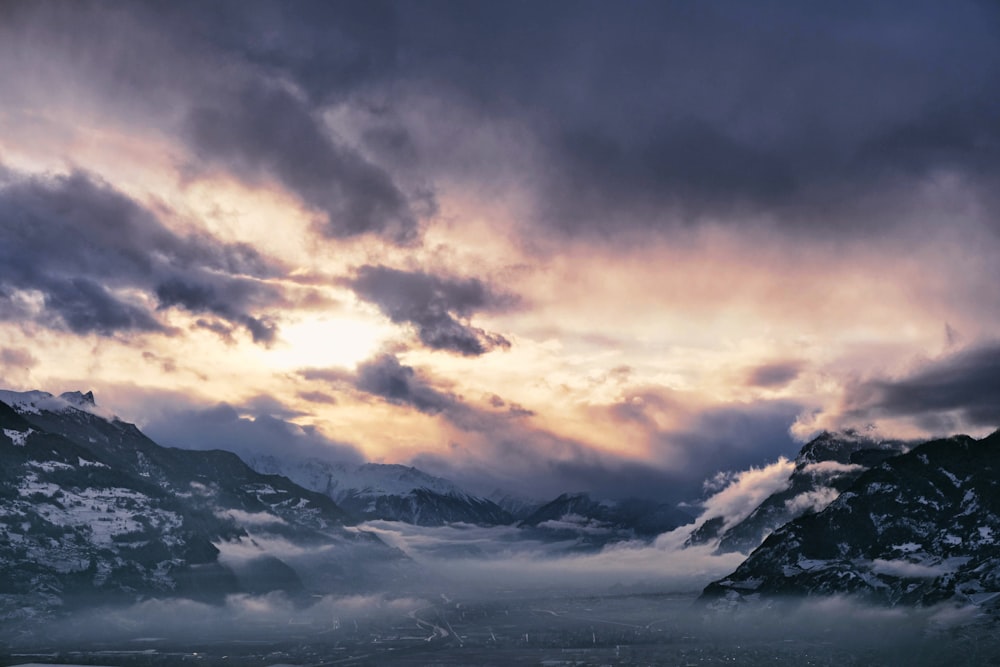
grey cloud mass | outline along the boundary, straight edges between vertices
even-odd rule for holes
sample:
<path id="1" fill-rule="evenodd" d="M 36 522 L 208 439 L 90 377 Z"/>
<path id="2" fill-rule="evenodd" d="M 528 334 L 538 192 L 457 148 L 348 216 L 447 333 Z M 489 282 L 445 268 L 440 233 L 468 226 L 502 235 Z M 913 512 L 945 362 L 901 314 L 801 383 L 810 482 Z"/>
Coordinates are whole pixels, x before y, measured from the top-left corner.
<path id="1" fill-rule="evenodd" d="M 436 414 L 455 404 L 455 399 L 435 389 L 417 375 L 416 371 L 411 367 L 403 365 L 394 356 L 386 354 L 364 363 L 359 364 L 354 382 L 356 389 L 382 398 L 391 403 L 409 405 L 422 412 Z"/>
<path id="2" fill-rule="evenodd" d="M 303 378 L 327 383 L 340 388 L 352 388 L 365 394 L 377 397 L 395 405 L 408 406 L 427 414 L 436 414 L 446 411 L 453 411 L 463 404 L 458 398 L 435 387 L 412 367 L 402 364 L 393 354 L 382 354 L 359 364 L 354 372 L 338 369 L 305 369 L 299 372 Z"/>
<path id="3" fill-rule="evenodd" d="M 501 335 L 488 332 L 468 324 L 468 318 L 476 312 L 507 309 L 515 303 L 514 297 L 496 292 L 488 284 L 477 278 L 452 278 L 419 271 L 404 271 L 382 266 L 362 266 L 348 284 L 359 297 L 374 304 L 394 323 L 413 325 L 422 343 L 431 349 L 446 350 L 469 356 L 481 355 L 494 349 L 510 347 L 509 341 Z"/>
<path id="4" fill-rule="evenodd" d="M 752 370 L 749 374 L 747 381 L 749 385 L 767 388 L 779 388 L 784 386 L 800 375 L 802 368 L 802 363 L 795 361 L 783 361 L 762 365 Z"/>
<path id="5" fill-rule="evenodd" d="M 207 408 L 183 408 L 170 411 L 144 426 L 144 430 L 156 441 L 168 446 L 180 446 L 191 449 L 223 449 L 234 452 L 248 460 L 263 456 L 285 456 L 305 458 L 315 457 L 327 460 L 361 463 L 363 457 L 353 445 L 331 440 L 312 428 L 306 428 L 264 412 L 246 415 L 230 404 L 221 403 Z"/>
<path id="6" fill-rule="evenodd" d="M 524 129 L 539 158 L 524 174 L 522 185 L 535 192 L 535 222 L 550 230 L 595 233 L 603 237 L 712 220 L 739 224 L 750 214 L 763 216 L 786 231 L 823 235 L 870 234 L 908 222 L 897 208 L 909 190 L 942 173 L 957 174 L 987 203 L 1000 171 L 1000 131 L 994 121 L 1000 111 L 1000 52 L 994 47 L 1000 12 L 995 4 L 970 0 L 951 3 L 907 2 L 812 4 L 725 0 L 711 3 L 633 2 L 627 11 L 612 11 L 602 2 L 549 2 L 542 5 L 452 2 L 335 4 L 297 3 L 293 12 L 279 3 L 260 3 L 236 21 L 208 21 L 201 37 L 217 49 L 294 82 L 314 105 L 376 99 L 381 109 L 407 110 L 415 93 L 433 95 L 467 111 L 475 126 L 511 123 Z M 446 178 L 471 165 L 467 159 L 454 163 L 428 149 L 443 142 L 419 140 L 422 131 L 441 134 L 482 158 L 476 127 L 437 126 L 433 117 L 399 130 L 419 144 L 423 167 Z M 191 3 L 178 12 L 188 19 L 227 16 Z M 467 176 L 491 174 L 492 162 L 512 158 L 501 150 Z"/>
<path id="7" fill-rule="evenodd" d="M 29 177 L 9 173 L 0 184 L 0 316 L 24 322 L 33 320 L 45 326 L 67 329 L 75 333 L 108 335 L 139 331 L 168 331 L 156 311 L 176 307 L 195 313 L 210 313 L 232 324 L 246 327 L 257 342 L 268 342 L 274 337 L 274 327 L 254 311 L 283 301 L 281 293 L 262 281 L 281 269 L 248 246 L 222 243 L 208 236 L 181 237 L 165 227 L 150 211 L 101 180 L 79 172 L 59 177 Z"/>
<path id="8" fill-rule="evenodd" d="M 67 53 L 68 67 L 100 64 L 109 95 L 128 109 L 147 96 L 179 111 L 156 121 L 181 136 L 205 163 L 231 169 L 245 179 L 274 178 L 324 217 L 321 233 L 336 239 L 370 233 L 398 243 L 417 243 L 422 219 L 434 210 L 435 183 L 443 181 L 472 185 L 494 178 L 497 164 L 507 163 L 534 207 L 525 233 L 587 233 L 605 239 L 710 222 L 737 225 L 758 217 L 786 232 L 826 237 L 880 234 L 912 223 L 907 205 L 914 191 L 943 176 L 958 178 L 981 204 L 995 214 L 1000 164 L 1000 88 L 1000 50 L 996 46 L 1000 7 L 977 0 L 816 4 L 722 0 L 713 3 L 631 2 L 627 11 L 611 11 L 604 2 L 474 3 L 445 0 L 424 2 L 166 3 L 115 6 L 79 2 L 68 14 L 60 3 L 15 3 L 11 23 Z M 385 127 L 362 128 L 360 136 L 341 136 L 323 119 L 328 111 L 349 111 L 372 119 L 393 118 L 390 143 L 407 146 L 408 160 L 374 160 L 363 136 L 385 144 Z M 484 129 L 517 126 L 533 157 L 518 163 L 520 146 L 483 143 Z M 465 115 L 430 117 L 419 101 L 429 96 Z M 128 40 L 145 29 L 157 39 Z M 996 215 L 986 214 L 982 222 L 995 226 Z"/>
<path id="9" fill-rule="evenodd" d="M 216 163 L 248 179 L 274 178 L 326 217 L 320 230 L 329 237 L 340 238 L 375 232 L 400 243 L 413 241 L 419 223 L 406 197 L 389 174 L 334 137 L 308 103 L 283 87 L 251 84 L 234 97 L 224 97 L 214 106 L 197 106 L 191 112 L 186 123 L 188 138 L 197 155 L 208 163 Z"/>
<path id="10" fill-rule="evenodd" d="M 915 417 L 930 430 L 942 433 L 949 433 L 957 429 L 973 427 L 1000 427 L 1000 343 L 992 343 L 966 349 L 930 363 L 901 378 L 869 381 L 856 387 L 847 397 L 848 415 L 856 419 L 869 419 L 881 416 L 896 416 Z"/>
<path id="11" fill-rule="evenodd" d="M 629 11 L 607 12 L 604 3 L 551 3 L 511 10 L 509 6 L 437 4 L 438 12 L 409 17 L 440 43 L 449 45 L 447 55 L 425 44 L 421 71 L 475 106 L 486 118 L 506 115 L 530 125 L 544 153 L 544 169 L 531 173 L 539 194 L 538 220 L 569 232 L 589 230 L 604 235 L 700 222 L 704 217 L 739 225 L 750 214 L 764 215 L 787 231 L 826 235 L 871 233 L 907 222 L 875 215 L 936 174 L 957 173 L 985 198 L 998 177 L 1000 92 L 993 83 L 1000 74 L 1000 51 L 994 47 L 1000 16 L 995 4 L 972 1 L 953 3 L 850 2 L 825 5 L 780 2 L 630 3 Z"/>

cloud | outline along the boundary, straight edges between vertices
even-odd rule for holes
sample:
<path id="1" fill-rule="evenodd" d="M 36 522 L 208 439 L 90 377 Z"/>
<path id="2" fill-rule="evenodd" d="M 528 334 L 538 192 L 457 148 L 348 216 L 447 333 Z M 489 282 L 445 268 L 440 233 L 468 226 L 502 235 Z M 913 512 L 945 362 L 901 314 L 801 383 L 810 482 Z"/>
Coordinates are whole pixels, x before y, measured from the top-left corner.
<path id="1" fill-rule="evenodd" d="M 477 278 L 460 279 L 418 271 L 405 271 L 383 266 L 366 265 L 361 267 L 348 284 L 360 298 L 375 304 L 393 323 L 413 325 L 422 343 L 430 348 L 455 352 L 467 356 L 477 356 L 498 348 L 508 348 L 511 343 L 504 337 L 470 325 L 467 320 L 477 311 L 504 311 L 516 303 L 513 296 L 496 292 L 488 284 Z"/>
<path id="2" fill-rule="evenodd" d="M 856 3 L 820 10 L 777 2 L 755 3 L 724 2 L 692 7 L 652 3 L 636 5 L 631 12 L 608 12 L 600 3 L 576 5 L 570 16 L 559 2 L 540 8 L 483 7 L 406 15 L 411 29 L 426 31 L 423 39 L 405 32 L 399 38 L 422 41 L 425 57 L 410 63 L 411 70 L 475 111 L 472 123 L 511 122 L 525 129 L 537 149 L 520 184 L 532 193 L 536 211 L 531 222 L 572 236 L 583 233 L 602 239 L 644 239 L 642 234 L 704 224 L 745 225 L 760 217 L 786 233 L 816 237 L 873 236 L 909 223 L 905 207 L 914 189 L 941 171 L 960 175 L 980 202 L 989 203 L 1000 165 L 998 129 L 991 120 L 1000 110 L 1000 98 L 990 84 L 1000 73 L 992 32 L 998 18 L 995 8 L 971 0 L 944 8 L 925 3 L 904 16 L 891 3 L 874 12 Z M 517 159 L 518 145 L 501 152 L 501 159 Z M 433 47 L 432 42 L 449 45 L 450 59 Z"/>
<path id="3" fill-rule="evenodd" d="M 840 495 L 840 491 L 829 487 L 819 486 L 813 490 L 799 494 L 785 502 L 785 506 L 787 511 L 794 516 L 803 515 L 806 511 L 817 512 L 822 511 Z"/>
<path id="4" fill-rule="evenodd" d="M 609 414 L 617 421 L 632 420 L 642 428 L 629 436 L 648 438 L 648 453 L 638 456 L 601 448 L 600 444 L 580 440 L 547 426 L 545 412 L 537 414 L 492 395 L 485 395 L 481 403 L 472 402 L 454 391 L 452 384 L 425 370 L 409 366 L 391 354 L 383 354 L 360 364 L 354 372 L 341 369 L 304 369 L 298 372 L 301 377 L 408 408 L 438 419 L 450 438 L 447 451 L 425 451 L 408 460 L 410 464 L 484 493 L 497 488 L 540 500 L 568 491 L 585 491 L 604 498 L 646 497 L 672 503 L 702 495 L 702 480 L 724 467 L 732 469 L 760 465 L 798 450 L 788 431 L 801 407 L 785 400 L 708 407 L 686 406 L 682 426 L 667 430 L 657 425 L 656 420 L 642 411 L 657 402 L 657 394 L 647 392 L 642 406 L 632 401 L 587 415 L 594 420 Z"/>
<path id="5" fill-rule="evenodd" d="M 965 349 L 930 362 L 903 377 L 887 380 L 871 380 L 851 388 L 846 396 L 847 416 L 854 419 L 876 419 L 880 417 L 912 417 L 933 431 L 969 427 L 1000 427 L 1000 343 L 988 343 Z"/>
<path id="6" fill-rule="evenodd" d="M 152 438 L 162 445 L 192 449 L 221 449 L 231 451 L 248 460 L 264 456 L 303 458 L 315 457 L 330 460 L 359 463 L 364 459 L 353 445 L 330 440 L 311 427 L 305 427 L 263 413 L 250 417 L 244 416 L 233 406 L 226 403 L 220 403 L 212 407 L 178 407 L 153 417 L 142 429 Z"/>
<path id="7" fill-rule="evenodd" d="M 337 369 L 305 369 L 298 372 L 302 377 L 377 398 L 390 404 L 412 409 L 441 420 L 453 437 L 450 447 L 443 453 L 427 451 L 413 457 L 409 463 L 434 474 L 454 480 L 464 487 L 487 493 L 497 487 L 533 498 L 548 498 L 568 490 L 592 492 L 602 497 L 620 498 L 640 496 L 678 500 L 697 488 L 687 477 L 663 464 L 633 460 L 558 434 L 534 422 L 535 413 L 488 396 L 482 405 L 476 404 L 442 386 L 439 378 L 402 363 L 393 354 L 383 354 L 358 365 L 354 372 Z"/>
<path id="8" fill-rule="evenodd" d="M 371 233 L 402 244 L 414 240 L 427 210 L 433 210 L 433 186 L 413 187 L 413 171 L 428 175 L 419 180 L 459 187 L 498 188 L 499 194 L 531 203 L 521 231 L 530 239 L 549 233 L 609 241 L 675 231 L 687 225 L 745 226 L 752 219 L 807 237 L 873 236 L 913 223 L 907 207 L 914 192 L 945 173 L 968 185 L 970 197 L 993 211 L 1000 164 L 997 79 L 1000 66 L 995 47 L 996 6 L 974 0 L 906 7 L 843 3 L 821 9 L 771 1 L 757 4 L 728 0 L 695 7 L 639 2 L 627 12 L 610 11 L 600 3 L 551 2 L 543 6 L 379 2 L 356 4 L 301 2 L 293 13 L 275 2 L 117 6 L 87 5 L 60 12 L 26 3 L 11 10 L 12 63 L 26 45 L 45 44 L 47 57 L 58 50 L 67 80 L 91 79 L 122 114 L 148 112 L 210 164 L 227 168 L 246 180 L 273 179 L 323 215 L 322 232 L 336 239 Z"/>
<path id="9" fill-rule="evenodd" d="M 749 374 L 747 381 L 749 385 L 767 388 L 781 388 L 796 378 L 802 370 L 802 363 L 795 361 L 784 361 L 771 363 L 756 367 Z"/>
<path id="10" fill-rule="evenodd" d="M 775 462 L 763 467 L 753 467 L 735 474 L 728 485 L 704 501 L 703 505 L 704 509 L 700 521 L 722 516 L 725 526 L 732 526 L 744 519 L 769 496 L 776 492 L 786 489 L 790 483 L 789 477 L 794 469 L 794 463 L 782 457 Z"/>
<path id="11" fill-rule="evenodd" d="M 899 578 L 936 578 L 949 573 L 953 570 L 944 563 L 937 563 L 933 564 L 917 563 L 904 560 L 896 560 L 874 559 L 872 563 L 872 571 L 877 573 Z"/>
<path id="12" fill-rule="evenodd" d="M 659 455 L 666 460 L 671 460 L 692 479 L 703 480 L 720 470 L 738 470 L 761 465 L 781 457 L 794 455 L 801 446 L 792 439 L 789 430 L 802 408 L 796 402 L 779 400 L 689 407 L 688 422 L 679 428 L 657 432 L 654 436 Z"/>
<path id="13" fill-rule="evenodd" d="M 354 380 L 354 385 L 357 389 L 382 398 L 391 403 L 399 405 L 407 405 L 429 414 L 435 414 L 458 405 L 457 399 L 435 389 L 420 377 L 413 368 L 402 364 L 393 355 L 385 354 L 359 365 Z"/>
<path id="14" fill-rule="evenodd" d="M 22 348 L 2 348 L 0 351 L 0 365 L 6 370 L 11 369 L 29 370 L 37 364 L 38 360 L 28 349 Z"/>
<path id="15" fill-rule="evenodd" d="M 806 464 L 800 472 L 818 477 L 838 476 L 850 473 L 859 472 L 863 470 L 864 466 L 857 464 L 849 464 L 841 463 L 837 461 L 829 460 Z"/>
<path id="16" fill-rule="evenodd" d="M 175 307 L 194 313 L 208 312 L 234 325 L 244 326 L 257 342 L 269 342 L 274 336 L 273 324 L 251 312 L 259 307 L 276 306 L 284 302 L 283 293 L 265 281 L 281 268 L 247 245 L 223 243 L 204 234 L 182 237 L 165 227 L 151 211 L 96 177 L 80 172 L 59 176 L 29 176 L 10 173 L 0 182 L 0 214 L 5 219 L 0 231 L 0 317 L 37 323 L 83 335 L 93 333 L 108 336 L 121 332 L 170 331 L 157 313 Z"/>
<path id="17" fill-rule="evenodd" d="M 743 559 L 739 554 L 712 555 L 709 548 L 677 549 L 667 544 L 638 542 L 615 543 L 592 553 L 566 553 L 564 543 L 548 543 L 526 537 L 514 526 L 484 527 L 461 525 L 425 527 L 395 522 L 376 521 L 363 524 L 361 528 L 374 532 L 385 542 L 402 550 L 421 566 L 424 580 L 430 589 L 460 587 L 464 595 L 491 593 L 500 590 L 536 594 L 540 591 L 608 591 L 625 586 L 651 590 L 698 591 L 709 581 L 730 572 Z"/>
<path id="18" fill-rule="evenodd" d="M 275 179 L 326 217 L 319 229 L 331 238 L 345 238 L 373 232 L 401 244 L 413 241 L 418 229 L 418 217 L 409 200 L 386 171 L 369 161 L 357 151 L 337 140 L 324 126 L 317 112 L 304 100 L 282 87 L 253 82 L 231 98 L 225 96 L 211 105 L 201 105 L 192 109 L 185 123 L 186 136 L 196 154 L 209 164 L 217 164 L 252 182 L 268 177 Z"/>
<path id="19" fill-rule="evenodd" d="M 433 384 L 414 368 L 403 364 L 392 354 L 384 353 L 359 364 L 354 372 L 337 369 L 303 369 L 298 373 L 307 380 L 317 380 L 338 388 L 350 388 L 367 395 L 374 396 L 394 405 L 411 407 L 421 412 L 433 415 L 448 410 L 462 409 L 462 403 L 457 397 L 434 388 Z"/>

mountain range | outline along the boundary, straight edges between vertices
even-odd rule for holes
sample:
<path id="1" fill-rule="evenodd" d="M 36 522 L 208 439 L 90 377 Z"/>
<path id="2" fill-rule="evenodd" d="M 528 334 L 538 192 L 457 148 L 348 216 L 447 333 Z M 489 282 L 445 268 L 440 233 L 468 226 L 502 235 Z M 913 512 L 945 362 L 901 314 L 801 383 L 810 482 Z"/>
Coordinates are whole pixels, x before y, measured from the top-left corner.
<path id="1" fill-rule="evenodd" d="M 723 604 L 766 598 L 849 594 L 882 604 L 930 605 L 942 602 L 995 606 L 1000 597 L 1000 431 L 980 440 L 962 436 L 930 441 L 886 459 L 858 474 L 823 511 L 805 513 L 774 531 L 732 574 L 706 586 L 702 599 Z"/>
<path id="2" fill-rule="evenodd" d="M 525 538 L 563 542 L 566 549 L 592 549 L 615 540 L 650 539 L 691 519 L 668 506 L 642 501 L 595 501 L 585 494 L 565 494 L 546 504 L 505 497 L 516 515 L 490 499 L 470 493 L 451 482 L 408 466 L 369 463 L 358 466 L 312 459 L 296 460 L 264 455 L 245 462 L 229 451 L 164 448 L 145 436 L 137 427 L 101 410 L 90 393 L 0 392 L 0 618 L 44 617 L 57 609 L 170 595 L 215 601 L 234 593 L 264 593 L 277 589 L 294 595 L 361 590 L 370 578 L 384 585 L 387 577 L 405 567 L 406 556 L 356 524 L 369 520 L 399 521 L 424 526 L 467 524 L 516 527 Z"/>
<path id="3" fill-rule="evenodd" d="M 100 602 L 130 601 L 160 594 L 212 600 L 236 592 L 354 590 L 373 567 L 401 560 L 403 555 L 372 534 L 349 526 L 349 516 L 324 494 L 306 490 L 282 476 L 258 473 L 230 452 L 162 448 L 142 434 L 134 425 L 97 415 L 91 394 L 2 393 L 0 404 L 0 619 L 42 615 L 61 607 Z"/>
<path id="4" fill-rule="evenodd" d="M 43 619 L 61 609 L 166 596 L 215 601 L 235 593 L 263 593 L 279 590 L 292 596 L 363 590 L 372 581 L 383 587 L 411 570 L 407 556 L 364 528 L 364 520 L 400 521 L 422 526 L 464 525 L 501 526 L 524 538 L 555 543 L 568 550 L 597 550 L 612 542 L 646 540 L 688 524 L 686 546 L 710 545 L 716 553 L 749 553 L 736 571 L 706 586 L 701 598 L 718 607 L 784 596 L 855 595 L 878 603 L 928 605 L 946 601 L 1000 609 L 1000 431 L 979 441 L 963 435 L 919 444 L 881 440 L 859 432 L 823 433 L 802 448 L 784 485 L 737 517 L 706 512 L 696 521 L 674 506 L 643 500 L 606 501 L 576 492 L 540 504 L 495 494 L 489 499 L 412 467 L 369 463 L 361 465 L 263 456 L 245 462 L 231 452 L 166 448 L 155 443 L 134 426 L 100 410 L 91 393 L 0 392 L 0 621 Z"/>
<path id="5" fill-rule="evenodd" d="M 247 463 L 260 472 L 283 475 L 304 487 L 324 494 L 336 502 L 343 510 L 362 520 L 390 520 L 425 526 L 439 526 L 450 523 L 465 523 L 481 525 L 506 525 L 515 522 L 515 516 L 489 499 L 469 493 L 448 480 L 430 475 L 413 467 L 391 464 L 366 463 L 361 465 L 328 462 L 315 458 L 296 460 L 269 456 L 251 457 Z"/>

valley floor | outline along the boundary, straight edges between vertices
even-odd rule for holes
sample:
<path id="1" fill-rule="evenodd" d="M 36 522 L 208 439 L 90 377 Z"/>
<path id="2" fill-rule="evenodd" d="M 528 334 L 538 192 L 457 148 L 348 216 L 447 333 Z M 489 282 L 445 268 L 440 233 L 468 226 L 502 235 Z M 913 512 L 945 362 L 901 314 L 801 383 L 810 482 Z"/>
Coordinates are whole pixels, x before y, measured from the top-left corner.
<path id="1" fill-rule="evenodd" d="M 634 665 L 975 665 L 1000 663 L 1000 643 L 993 627 L 973 624 L 950 628 L 921 626 L 905 613 L 823 605 L 794 615 L 765 610 L 737 615 L 713 613 L 697 605 L 692 594 L 674 594 L 529 597 L 499 594 L 492 600 L 456 600 L 441 596 L 440 600 L 399 614 L 330 619 L 328 623 L 247 628 L 245 636 L 214 636 L 211 627 L 198 637 L 122 637 L 100 640 L 74 635 L 68 629 L 55 642 L 24 636 L 0 644 L 0 665 L 44 664 L 131 667 L 188 664 L 209 667 L 243 665 L 247 667 L 353 665 L 537 665 L 541 666 Z"/>

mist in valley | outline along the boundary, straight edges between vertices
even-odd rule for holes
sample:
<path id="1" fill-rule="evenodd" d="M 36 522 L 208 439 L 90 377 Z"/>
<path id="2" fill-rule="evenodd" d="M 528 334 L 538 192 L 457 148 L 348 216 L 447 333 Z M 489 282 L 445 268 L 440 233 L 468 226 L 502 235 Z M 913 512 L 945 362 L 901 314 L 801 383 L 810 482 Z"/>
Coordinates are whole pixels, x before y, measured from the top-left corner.
<path id="1" fill-rule="evenodd" d="M 326 555 L 267 541 L 254 542 L 296 571 L 302 587 L 222 596 L 211 600 L 152 598 L 128 605 L 91 605 L 85 603 L 54 618 L 20 622 L 0 630 L 5 665 L 29 662 L 58 664 L 159 665 L 191 660 L 206 665 L 444 664 L 449 665 L 532 664 L 811 664 L 816 665 L 983 664 L 1000 657 L 1000 644 L 991 639 L 993 627 L 973 609 L 947 605 L 923 609 L 881 608 L 845 597 L 778 601 L 747 605 L 706 604 L 697 599 L 704 584 L 733 570 L 743 554 L 713 555 L 711 546 L 680 548 L 679 530 L 650 542 L 617 543 L 586 552 L 574 551 L 570 543 L 519 538 L 515 528 L 462 525 L 427 527 L 383 521 L 359 525 L 407 555 L 405 559 L 358 570 L 349 593 L 306 593 L 333 585 L 321 575 Z M 237 573 L 248 566 L 246 545 L 223 545 L 220 562 Z"/>

